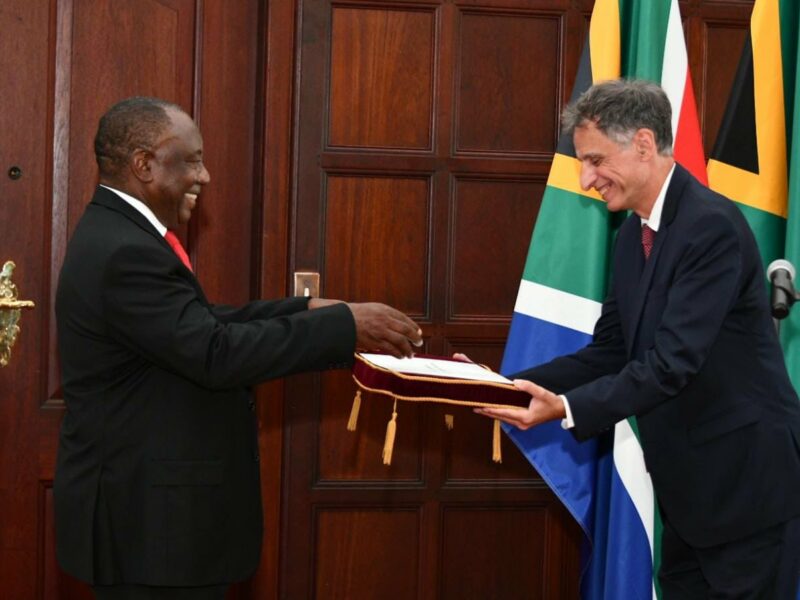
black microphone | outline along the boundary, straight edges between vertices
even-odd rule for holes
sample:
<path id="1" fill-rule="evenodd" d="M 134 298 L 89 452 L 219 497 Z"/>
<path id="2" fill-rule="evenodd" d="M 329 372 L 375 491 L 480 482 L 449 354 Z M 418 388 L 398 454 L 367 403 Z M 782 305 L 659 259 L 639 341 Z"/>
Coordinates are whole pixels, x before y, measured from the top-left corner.
<path id="1" fill-rule="evenodd" d="M 796 299 L 796 292 L 793 284 L 796 274 L 794 266 L 788 261 L 784 259 L 777 259 L 770 264 L 767 269 L 767 279 L 772 283 L 771 303 L 772 316 L 776 319 L 783 319 L 787 317 L 790 309 Z"/>

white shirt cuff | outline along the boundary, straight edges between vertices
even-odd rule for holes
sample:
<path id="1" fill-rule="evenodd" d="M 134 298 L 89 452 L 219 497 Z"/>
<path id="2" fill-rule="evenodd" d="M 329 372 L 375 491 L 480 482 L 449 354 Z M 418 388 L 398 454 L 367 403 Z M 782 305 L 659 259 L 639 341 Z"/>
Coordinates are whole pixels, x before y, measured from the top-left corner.
<path id="1" fill-rule="evenodd" d="M 565 408 L 566 416 L 561 422 L 561 427 L 566 430 L 576 427 L 574 421 L 568 400 L 563 394 L 559 396 L 562 400 Z"/>

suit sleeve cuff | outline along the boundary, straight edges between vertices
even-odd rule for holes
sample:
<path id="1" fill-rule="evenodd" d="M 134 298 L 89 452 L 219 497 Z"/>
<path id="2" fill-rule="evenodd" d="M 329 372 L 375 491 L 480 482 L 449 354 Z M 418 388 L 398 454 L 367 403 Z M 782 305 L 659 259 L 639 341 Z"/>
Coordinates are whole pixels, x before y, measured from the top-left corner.
<path id="1" fill-rule="evenodd" d="M 572 414 L 569 403 L 565 395 L 560 395 L 560 397 L 563 402 L 566 414 L 566 416 L 561 422 L 561 427 L 566 430 L 571 429 L 575 427 L 575 423 Z"/>

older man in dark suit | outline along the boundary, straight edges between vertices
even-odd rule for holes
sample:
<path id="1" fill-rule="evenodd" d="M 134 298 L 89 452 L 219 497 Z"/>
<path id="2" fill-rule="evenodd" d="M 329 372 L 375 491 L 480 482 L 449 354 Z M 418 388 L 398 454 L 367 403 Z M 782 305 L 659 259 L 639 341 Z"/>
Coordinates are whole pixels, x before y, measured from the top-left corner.
<path id="1" fill-rule="evenodd" d="M 755 240 L 741 213 L 731 201 L 707 189 L 672 159 L 671 106 L 661 87 L 641 81 L 615 81 L 595 85 L 565 111 L 564 126 L 573 137 L 584 189 L 596 188 L 611 211 L 633 211 L 618 233 L 614 254 L 612 283 L 591 343 L 581 351 L 518 374 L 518 386 L 532 395 L 529 409 L 479 411 L 522 428 L 558 418 L 581 440 L 597 435 L 627 417 L 636 416 L 642 447 L 664 521 L 660 579 L 665 598 L 795 598 L 800 560 L 800 404 L 788 376 L 770 315 L 764 273 Z"/>
<path id="2" fill-rule="evenodd" d="M 187 222 L 209 175 L 203 163 L 203 139 L 191 118 L 178 106 L 153 98 L 131 98 L 114 106 L 102 117 L 94 144 L 101 182 L 69 242 L 55 300 L 66 412 L 62 427 L 54 487 L 58 560 L 67 572 L 94 585 L 97 598 L 222 598 L 229 583 L 247 578 L 258 565 L 262 532 L 256 422 L 249 385 L 292 373 L 349 366 L 356 346 L 410 356 L 422 333 L 408 317 L 387 306 L 373 303 L 355 304 L 305 297 L 252 302 L 242 307 L 212 305 L 206 298 L 172 229 Z"/>

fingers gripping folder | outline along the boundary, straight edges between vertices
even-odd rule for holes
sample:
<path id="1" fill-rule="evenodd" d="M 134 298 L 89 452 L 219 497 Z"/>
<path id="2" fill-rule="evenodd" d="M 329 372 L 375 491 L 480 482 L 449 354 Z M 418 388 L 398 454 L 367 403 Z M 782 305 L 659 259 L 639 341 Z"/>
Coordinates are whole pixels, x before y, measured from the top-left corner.
<path id="1" fill-rule="evenodd" d="M 511 408 L 527 407 L 531 397 L 514 386 L 511 381 L 484 366 L 439 356 L 417 355 L 412 358 L 398 359 L 386 354 L 369 353 L 356 353 L 352 373 L 358 388 L 353 403 L 347 426 L 348 431 L 355 431 L 361 402 L 362 391 L 390 397 L 394 400 L 391 419 L 388 424 L 383 452 L 383 464 L 390 465 L 397 428 L 397 411 L 398 401 L 422 402 L 478 407 Z M 502 462 L 500 444 L 500 422 L 495 420 L 493 430 L 493 461 Z M 453 415 L 445 415 L 446 425 L 450 430 L 453 426 Z"/>

